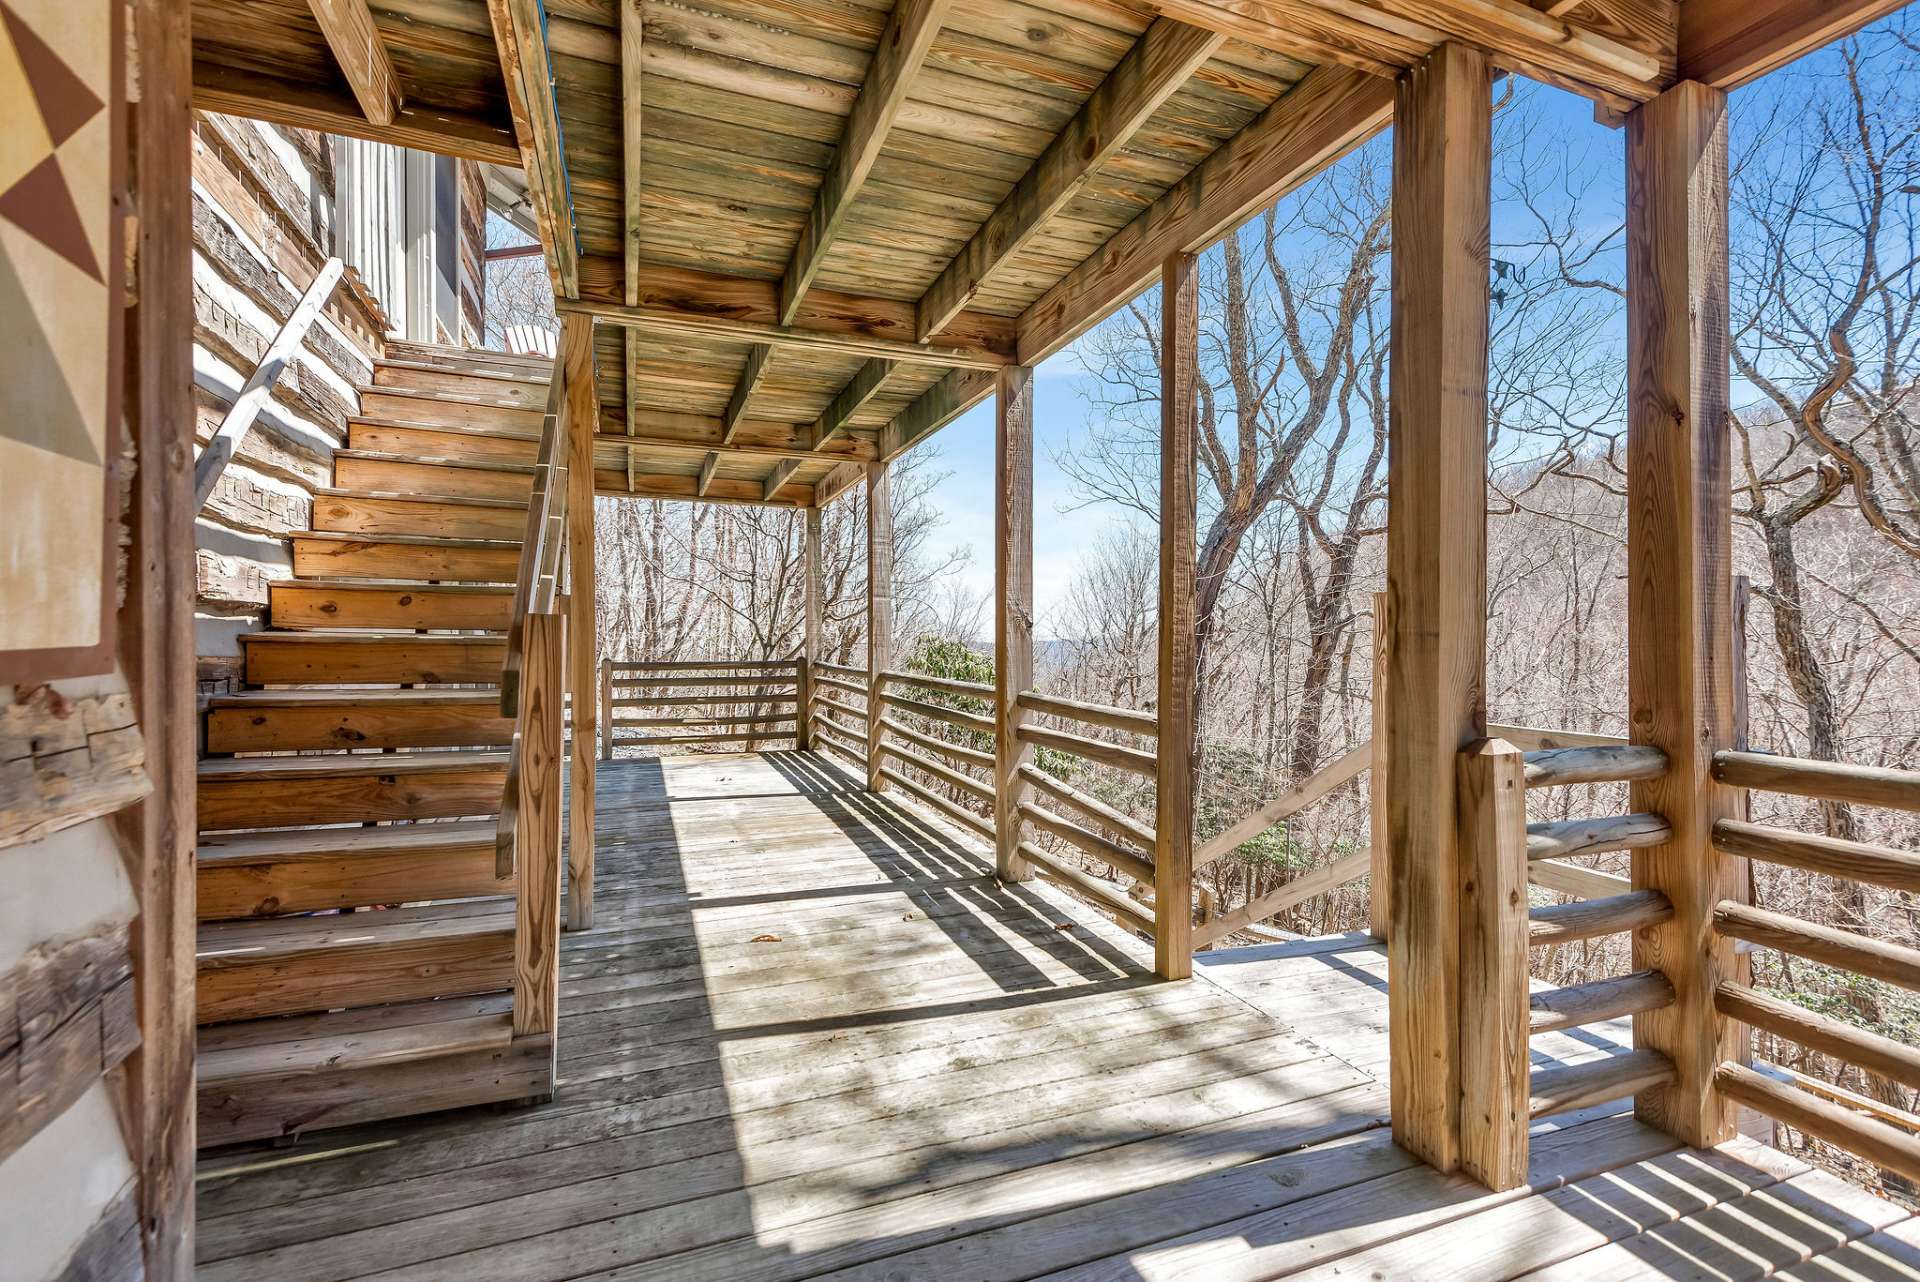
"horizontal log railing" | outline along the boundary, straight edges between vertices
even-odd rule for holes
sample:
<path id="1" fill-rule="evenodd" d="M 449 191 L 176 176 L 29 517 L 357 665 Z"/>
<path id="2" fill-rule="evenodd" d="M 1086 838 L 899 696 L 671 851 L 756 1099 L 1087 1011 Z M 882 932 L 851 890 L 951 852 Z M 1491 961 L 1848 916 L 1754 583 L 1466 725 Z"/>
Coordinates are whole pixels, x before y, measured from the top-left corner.
<path id="1" fill-rule="evenodd" d="M 769 740 L 797 740 L 802 678 L 798 659 L 734 660 L 609 661 L 603 665 L 602 755 L 610 757 L 618 746 L 660 749 L 739 745 L 750 751 Z"/>
<path id="2" fill-rule="evenodd" d="M 1716 1070 L 1715 1085 L 1727 1098 L 1911 1180 L 1920 1180 L 1920 1118 L 1819 1080 L 1772 1067 L 1725 1062 Z M 1829 1017 L 1747 985 L 1723 981 L 1713 993 L 1716 1011 L 1755 1029 L 1884 1078 L 1907 1089 L 1920 1091 L 1920 1049 Z M 1728 900 L 1716 905 L 1712 920 L 1717 933 L 1752 947 L 1777 951 L 1920 992 L 1920 949 Z M 1912 894 L 1920 889 L 1920 855 L 1904 850 L 1723 818 L 1713 828 L 1713 848 L 1722 855 L 1760 861 Z M 1777 756 L 1745 751 L 1716 752 L 1711 773 L 1724 785 L 1866 806 L 1920 811 L 1920 772 Z"/>

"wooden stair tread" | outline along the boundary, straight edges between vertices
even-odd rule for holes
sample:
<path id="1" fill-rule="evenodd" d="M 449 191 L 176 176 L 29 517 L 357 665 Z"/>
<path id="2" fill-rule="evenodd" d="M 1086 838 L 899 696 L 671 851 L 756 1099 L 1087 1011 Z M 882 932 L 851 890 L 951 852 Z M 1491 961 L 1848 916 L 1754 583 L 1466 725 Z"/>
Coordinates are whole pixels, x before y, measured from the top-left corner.
<path id="1" fill-rule="evenodd" d="M 234 708 L 284 706 L 377 705 L 393 706 L 498 705 L 500 697 L 496 686 L 444 689 L 331 688 L 282 690 L 247 690 L 211 697 L 210 708 Z"/>
<path id="2" fill-rule="evenodd" d="M 507 373 L 479 368 L 462 368 L 452 363 L 441 363 L 384 357 L 373 362 L 375 369 L 391 369 L 411 372 L 434 373 L 515 383 L 546 385 L 551 381 L 548 377 L 532 373 L 531 368 L 525 373 Z M 384 390 L 377 384 L 373 390 Z M 545 367 L 551 370 L 551 361 Z"/>
<path id="3" fill-rule="evenodd" d="M 197 1040 L 201 1052 L 234 1050 L 325 1036 L 353 1035 L 434 1022 L 460 1020 L 510 1013 L 512 1005 L 511 993 L 497 992 L 484 994 L 395 1003 L 279 1017 L 268 1020 L 243 1020 L 200 1027 Z"/>
<path id="4" fill-rule="evenodd" d="M 395 501 L 489 509 L 512 509 L 525 510 L 528 505 L 524 500 L 500 499 L 362 490 L 324 486 L 315 488 L 312 492 L 316 498 L 336 498 L 390 502 Z"/>
<path id="5" fill-rule="evenodd" d="M 422 1016 L 438 1003 L 429 1001 L 374 1008 L 385 1012 L 421 1007 L 409 1020 L 388 1026 L 336 1032 L 317 1031 L 260 1044 L 198 1049 L 196 1074 L 201 1084 L 230 1083 L 258 1077 L 278 1077 L 395 1064 L 508 1046 L 512 1039 L 512 1015 L 507 1013 L 431 1019 Z M 284 1018 L 249 1022 L 284 1025 L 293 1022 Z M 333 1011 L 314 1018 L 323 1025 Z"/>
<path id="6" fill-rule="evenodd" d="M 301 631 L 266 631 L 244 634 L 240 638 L 243 644 L 354 644 L 383 645 L 401 642 L 416 645 L 442 645 L 455 646 L 469 644 L 504 643 L 507 634 L 499 631 L 424 634 L 403 630 L 380 632 L 314 629 Z"/>
<path id="7" fill-rule="evenodd" d="M 342 459 L 409 464 L 454 469 L 486 471 L 531 476 L 538 474 L 536 465 L 497 461 L 406 455 L 392 452 L 356 449 L 336 449 L 334 459 Z"/>
<path id="8" fill-rule="evenodd" d="M 538 444 L 540 437 L 538 432 L 457 423 L 447 424 L 411 419 L 399 419 L 388 416 L 368 415 L 352 415 L 346 419 L 348 426 L 357 425 L 398 430 L 419 431 L 524 441 Z M 399 392 L 405 389 L 376 389 L 382 394 Z"/>
<path id="9" fill-rule="evenodd" d="M 542 407 L 509 397 L 492 397 L 448 391 L 385 385 L 361 385 L 355 389 L 362 399 L 372 396 L 388 396 L 401 397 L 431 403 L 455 404 L 472 407 L 508 410 L 539 415 Z M 461 371 L 437 371 L 466 377 Z"/>
<path id="10" fill-rule="evenodd" d="M 361 827 L 301 828 L 201 837 L 195 857 L 200 866 L 376 853 L 401 850 L 424 851 L 465 848 L 479 843 L 492 847 L 497 835 L 497 824 L 490 820 L 443 823 L 416 823 Z"/>
<path id="11" fill-rule="evenodd" d="M 424 583 L 406 580 L 376 581 L 327 578 L 276 579 L 270 586 L 301 589 L 322 588 L 339 593 L 391 593 L 399 589 L 425 595 L 450 596 L 501 597 L 510 599 L 515 592 L 512 586 Z"/>
<path id="12" fill-rule="evenodd" d="M 510 753 L 505 750 L 427 750 L 391 753 L 337 753 L 297 756 L 235 757 L 204 758 L 199 764 L 198 778 L 203 781 L 317 778 L 341 775 L 370 774 L 406 774 L 491 767 L 506 768 Z"/>
<path id="13" fill-rule="evenodd" d="M 516 917 L 514 900 L 503 896 L 414 907 L 357 912 L 205 922 L 199 925 L 196 953 L 200 970 L 231 964 L 250 965 L 307 954 L 348 951 L 386 944 L 416 945 L 491 935 L 512 936 Z"/>
<path id="14" fill-rule="evenodd" d="M 515 538 L 479 538 L 475 537 L 402 534 L 370 534 L 346 531 L 301 530 L 288 536 L 297 540 L 317 540 L 359 544 L 390 544 L 410 546 L 492 550 L 517 549 L 523 540 Z"/>

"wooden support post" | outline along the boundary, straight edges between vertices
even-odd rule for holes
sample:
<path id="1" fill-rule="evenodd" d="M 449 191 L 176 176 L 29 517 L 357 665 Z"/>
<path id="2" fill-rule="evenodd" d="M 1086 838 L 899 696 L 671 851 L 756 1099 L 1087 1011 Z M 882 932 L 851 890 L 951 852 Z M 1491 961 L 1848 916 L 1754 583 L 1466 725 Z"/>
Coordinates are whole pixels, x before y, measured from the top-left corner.
<path id="1" fill-rule="evenodd" d="M 130 927 L 130 942 L 141 1043 L 120 1069 L 129 1156 L 135 1172 L 144 1274 L 152 1282 L 188 1282 L 194 1264 L 196 823 L 197 717 L 195 679 L 192 357 L 191 43 L 189 7 L 170 0 L 137 0 L 129 6 L 129 83 L 139 85 L 139 99 L 127 106 L 134 273 L 125 326 L 124 412 L 135 464 L 128 504 L 127 590 L 119 616 L 118 653 L 143 736 L 151 794 L 114 821 L 139 914 Z"/>
<path id="2" fill-rule="evenodd" d="M 814 696 L 813 665 L 821 658 L 822 616 L 822 563 L 821 550 L 822 516 L 817 506 L 804 511 L 803 569 L 804 628 L 797 687 L 796 730 L 796 748 L 804 752 L 812 747 L 812 716 Z"/>
<path id="3" fill-rule="evenodd" d="M 869 790 L 881 791 L 884 697 L 882 672 L 892 665 L 892 652 L 894 552 L 889 470 L 885 461 L 866 464 L 866 482 L 868 550 L 868 624 L 867 769 Z"/>
<path id="4" fill-rule="evenodd" d="M 1387 697 L 1390 636 L 1387 626 L 1388 609 L 1386 592 L 1373 593 L 1373 648 L 1372 703 L 1369 779 L 1370 817 L 1369 902 L 1370 932 L 1377 940 L 1386 941 L 1390 933 L 1391 909 L 1391 864 L 1387 812 Z"/>
<path id="5" fill-rule="evenodd" d="M 1456 757 L 1462 747 L 1484 736 L 1486 385 L 1489 263 L 1490 79 L 1483 53 L 1445 43 L 1400 77 L 1396 89 L 1392 200 L 1397 238 L 1392 266 L 1392 350 L 1387 611 L 1387 839 L 1390 859 L 1389 1000 L 1392 1122 L 1395 1141 L 1444 1172 L 1460 1165 L 1460 887 L 1456 823 Z"/>
<path id="6" fill-rule="evenodd" d="M 613 760 L 613 726 L 612 663 L 610 657 L 601 659 L 600 672 L 600 701 L 598 718 L 600 730 L 600 760 L 607 761 Z"/>
<path id="7" fill-rule="evenodd" d="M 1676 1069 L 1672 1083 L 1637 1096 L 1637 1115 L 1692 1145 L 1709 1146 L 1732 1137 L 1732 1111 L 1714 1087 L 1720 1062 L 1745 1059 L 1740 1027 L 1715 1012 L 1714 988 L 1739 976 L 1733 943 L 1714 933 L 1711 914 L 1717 900 L 1746 898 L 1744 861 L 1716 855 L 1710 837 L 1715 820 L 1735 815 L 1735 793 L 1712 779 L 1711 755 L 1734 741 L 1730 551 L 1726 96 L 1704 85 L 1683 81 L 1631 113 L 1627 122 L 1628 500 L 1629 737 L 1665 751 L 1670 768 L 1660 778 L 1633 783 L 1630 808 L 1666 816 L 1672 840 L 1633 854 L 1632 887 L 1663 891 L 1674 905 L 1671 919 L 1633 935 L 1633 966 L 1664 971 L 1675 987 L 1672 1006 L 1634 1016 L 1635 1045 L 1666 1053 Z"/>
<path id="8" fill-rule="evenodd" d="M 585 339 L 567 344 L 566 405 L 568 464 L 567 529 L 569 569 L 567 668 L 573 720 L 568 831 L 566 924 L 569 930 L 589 930 L 593 923 L 598 706 L 595 682 L 597 665 L 595 504 L 592 449 L 599 418 L 590 321 L 570 316 L 565 325 L 585 328 Z"/>
<path id="9" fill-rule="evenodd" d="M 515 843 L 517 894 L 514 975 L 513 1033 L 518 1036 L 553 1033 L 557 1027 L 562 856 L 562 806 L 561 791 L 563 659 L 565 619 L 561 614 L 532 613 L 524 619 L 521 697 L 525 704 L 525 730 L 520 745 Z"/>
<path id="10" fill-rule="evenodd" d="M 1458 815 L 1457 835 L 1460 851 L 1461 1160 L 1464 1171 L 1496 1191 L 1515 1188 L 1526 1181 L 1531 1073 L 1529 1054 L 1529 916 L 1524 753 L 1502 739 L 1484 739 L 1463 750 L 1457 758 Z"/>
<path id="11" fill-rule="evenodd" d="M 1177 253 L 1165 259 L 1162 273 L 1160 582 L 1159 586 L 1155 881 L 1155 972 L 1165 979 L 1185 979 L 1192 970 L 1192 832 L 1195 765 L 1196 700 L 1195 635 L 1196 628 L 1197 380 L 1198 305 L 1196 259 L 1192 253 Z"/>
<path id="12" fill-rule="evenodd" d="M 1034 759 L 1035 749 L 1018 737 L 1018 726 L 1028 718 L 1017 697 L 1033 683 L 1033 436 L 1033 368 L 1021 365 L 999 371 L 996 402 L 995 614 L 995 821 L 996 873 L 1003 882 L 1031 880 L 1034 870 L 1019 853 L 1022 828 L 1019 807 L 1031 793 L 1019 770 Z"/>

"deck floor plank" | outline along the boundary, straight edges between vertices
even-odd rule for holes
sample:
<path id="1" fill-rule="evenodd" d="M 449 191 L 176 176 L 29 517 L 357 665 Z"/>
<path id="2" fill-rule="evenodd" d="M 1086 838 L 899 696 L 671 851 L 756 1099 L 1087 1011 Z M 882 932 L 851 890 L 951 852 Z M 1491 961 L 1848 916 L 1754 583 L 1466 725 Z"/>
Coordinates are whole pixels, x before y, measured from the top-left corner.
<path id="1" fill-rule="evenodd" d="M 996 883 L 989 850 L 943 821 L 862 789 L 852 773 L 818 756 L 773 752 L 601 764 L 596 928 L 563 939 L 559 1093 L 549 1105 L 510 1111 L 473 1110 L 325 1133 L 290 1150 L 246 1147 L 203 1159 L 198 1247 L 205 1282 L 526 1279 L 796 1282 L 800 1279 L 1256 1279 L 1316 1268 L 1331 1276 L 1509 1277 L 1534 1269 L 1619 1278 L 1750 1225 L 1763 1271 L 1903 1247 L 1904 1214 L 1760 1147 L 1692 1154 L 1632 1120 L 1621 1101 L 1537 1125 L 1530 1186 L 1501 1195 L 1417 1165 L 1385 1131 L 1385 955 L 1363 935 L 1202 954 L 1194 982 L 1167 985 L 1152 978 L 1150 944 L 1052 887 Z M 1623 1050 L 1624 1025 L 1535 1038 L 1536 1062 L 1571 1062 Z M 1532 1252 L 1495 1254 L 1481 1227 L 1544 1239 Z"/>

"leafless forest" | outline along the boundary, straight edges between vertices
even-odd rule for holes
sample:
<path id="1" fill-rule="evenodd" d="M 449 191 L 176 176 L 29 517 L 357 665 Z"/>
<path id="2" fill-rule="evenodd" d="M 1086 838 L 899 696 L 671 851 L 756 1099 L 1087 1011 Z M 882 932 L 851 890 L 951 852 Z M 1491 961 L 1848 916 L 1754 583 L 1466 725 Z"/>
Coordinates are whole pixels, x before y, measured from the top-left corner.
<path id="1" fill-rule="evenodd" d="M 1736 96 L 1733 132 L 1734 571 L 1751 583 L 1743 620 L 1747 738 L 1753 747 L 1868 764 L 1920 766 L 1920 289 L 1920 34 L 1898 17 L 1823 57 Z M 1367 740 L 1371 733 L 1373 595 L 1383 580 L 1388 369 L 1389 143 L 1377 139 L 1204 256 L 1201 448 L 1202 841 Z M 1495 723 L 1625 734 L 1622 215 L 1618 134 L 1554 124 L 1538 88 L 1506 88 L 1496 125 L 1488 706 Z M 1150 709 L 1154 690 L 1158 415 L 1152 299 L 1114 317 L 1062 359 L 1082 362 L 1086 425 L 1055 450 L 1081 501 L 1113 513 L 1108 532 L 1043 630 L 1038 683 L 1050 693 Z M 802 627 L 801 524 L 791 512 L 600 500 L 601 653 L 620 659 L 779 658 L 797 654 Z M 906 458 L 893 486 L 900 598 L 895 652 L 937 676 L 990 681 L 990 603 L 954 589 L 953 565 L 932 553 L 944 460 L 923 452 Z M 1206 906 L 1222 912 L 1368 844 L 1366 775 L 1200 871 Z M 1768 866 L 1757 874 L 1758 904 L 1920 946 L 1914 896 Z M 1758 978 L 1819 1010 L 1908 1042 L 1920 1036 L 1920 1000 L 1893 986 L 1762 952 Z M 826 660 L 863 661 L 864 515 L 857 489 L 825 511 Z M 1920 826 L 1909 814 L 1757 796 L 1756 820 L 1917 849 Z M 1536 973 L 1561 985 L 1629 970 L 1622 936 L 1535 953 Z M 1364 879 L 1292 909 L 1266 928 L 1322 934 L 1366 927 Z M 1150 823 L 1151 785 L 1075 761 L 1071 783 Z M 1557 816 L 1624 811 L 1626 798 L 1592 786 L 1547 792 Z M 1898 1086 L 1848 1068 L 1841 1083 L 1903 1109 L 1916 1106 Z M 1829 1079 L 1843 1070 L 1784 1042 L 1755 1052 Z M 1589 861 L 1624 875 L 1626 855 Z"/>

